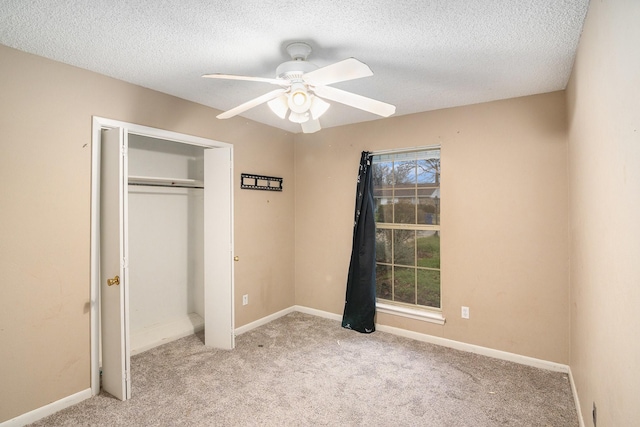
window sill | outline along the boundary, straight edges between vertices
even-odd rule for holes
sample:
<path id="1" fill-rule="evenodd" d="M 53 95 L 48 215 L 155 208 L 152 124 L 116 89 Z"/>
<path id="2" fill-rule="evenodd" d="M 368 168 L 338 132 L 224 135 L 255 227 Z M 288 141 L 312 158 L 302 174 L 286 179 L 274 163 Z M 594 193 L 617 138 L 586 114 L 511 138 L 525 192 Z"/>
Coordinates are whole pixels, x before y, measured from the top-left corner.
<path id="1" fill-rule="evenodd" d="M 376 307 L 377 312 L 394 315 L 437 324 L 442 325 L 445 323 L 445 319 L 441 313 L 434 312 L 389 304 L 377 302 Z"/>

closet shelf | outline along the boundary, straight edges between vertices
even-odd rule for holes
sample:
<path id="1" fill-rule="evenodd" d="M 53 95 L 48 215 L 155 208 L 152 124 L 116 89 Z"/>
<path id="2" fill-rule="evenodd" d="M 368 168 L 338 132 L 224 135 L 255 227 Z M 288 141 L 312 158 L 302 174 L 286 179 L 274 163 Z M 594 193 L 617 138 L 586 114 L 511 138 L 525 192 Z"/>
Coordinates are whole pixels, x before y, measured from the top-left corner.
<path id="1" fill-rule="evenodd" d="M 203 188 L 204 182 L 200 180 L 181 178 L 154 177 L 144 176 L 134 176 L 130 175 L 128 178 L 128 184 L 139 185 L 161 186 L 174 187 L 184 187 Z"/>

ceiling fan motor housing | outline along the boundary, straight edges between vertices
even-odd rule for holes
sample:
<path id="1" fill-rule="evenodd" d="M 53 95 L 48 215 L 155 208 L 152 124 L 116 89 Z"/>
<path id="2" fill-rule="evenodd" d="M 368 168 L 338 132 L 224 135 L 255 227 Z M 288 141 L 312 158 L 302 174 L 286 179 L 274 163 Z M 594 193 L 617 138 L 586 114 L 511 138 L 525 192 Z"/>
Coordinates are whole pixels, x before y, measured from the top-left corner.
<path id="1" fill-rule="evenodd" d="M 278 66 L 276 70 L 276 77 L 279 78 L 289 80 L 293 82 L 297 80 L 302 81 L 302 75 L 309 72 L 317 69 L 317 66 L 309 62 L 302 60 L 293 60 L 282 63 Z"/>
<path id="2" fill-rule="evenodd" d="M 305 60 L 311 52 L 313 50 L 309 44 L 302 42 L 294 42 L 286 45 L 286 50 L 293 60 Z"/>
<path id="3" fill-rule="evenodd" d="M 276 70 L 276 77 L 279 78 L 290 80 L 292 83 L 298 81 L 302 82 L 302 75 L 308 72 L 318 69 L 316 65 L 306 61 L 306 59 L 312 50 L 310 45 L 302 42 L 295 42 L 287 45 L 286 49 L 287 53 L 291 56 L 292 60 L 283 63 L 278 66 Z"/>

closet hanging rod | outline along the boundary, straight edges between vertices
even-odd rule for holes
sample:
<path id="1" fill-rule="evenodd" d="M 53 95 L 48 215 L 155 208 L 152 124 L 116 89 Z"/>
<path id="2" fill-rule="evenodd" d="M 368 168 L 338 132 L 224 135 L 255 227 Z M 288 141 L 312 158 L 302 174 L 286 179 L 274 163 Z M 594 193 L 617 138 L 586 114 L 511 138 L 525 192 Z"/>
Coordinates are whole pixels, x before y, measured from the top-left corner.
<path id="1" fill-rule="evenodd" d="M 141 176 L 136 176 L 130 175 L 128 178 L 129 185 L 137 185 L 156 186 L 169 187 L 192 188 L 203 188 L 203 182 L 198 180 L 185 178 L 171 178 L 163 177 Z"/>
<path id="2" fill-rule="evenodd" d="M 166 188 L 181 188 L 200 189 L 204 189 L 204 186 L 188 185 L 182 185 L 178 184 L 174 185 L 167 184 L 145 183 L 131 183 L 131 182 L 127 185 L 136 186 L 161 187 Z"/>

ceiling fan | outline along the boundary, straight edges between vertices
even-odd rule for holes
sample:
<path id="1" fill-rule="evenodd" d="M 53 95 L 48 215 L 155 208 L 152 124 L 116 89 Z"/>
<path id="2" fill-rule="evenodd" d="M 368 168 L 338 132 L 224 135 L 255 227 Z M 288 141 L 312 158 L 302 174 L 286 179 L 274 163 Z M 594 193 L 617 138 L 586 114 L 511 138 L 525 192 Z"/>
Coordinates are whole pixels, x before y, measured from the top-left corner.
<path id="1" fill-rule="evenodd" d="M 371 69 L 365 64 L 355 58 L 351 58 L 320 68 L 305 60 L 312 50 L 308 44 L 301 42 L 293 42 L 285 48 L 292 59 L 277 66 L 275 78 L 267 78 L 215 73 L 201 76 L 208 78 L 262 82 L 280 86 L 280 88 L 248 101 L 217 116 L 220 120 L 230 118 L 266 102 L 276 115 L 283 119 L 287 118 L 292 122 L 301 124 L 303 133 L 312 133 L 321 130 L 319 118 L 331 106 L 325 99 L 370 112 L 383 117 L 387 117 L 395 113 L 395 106 L 376 100 L 329 86 L 336 83 L 374 75 Z"/>

